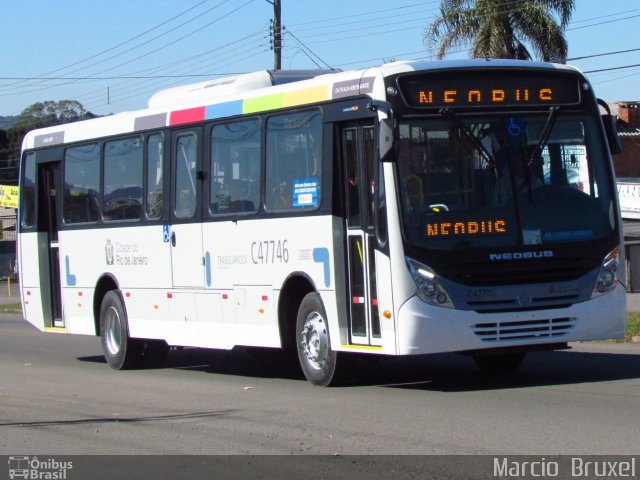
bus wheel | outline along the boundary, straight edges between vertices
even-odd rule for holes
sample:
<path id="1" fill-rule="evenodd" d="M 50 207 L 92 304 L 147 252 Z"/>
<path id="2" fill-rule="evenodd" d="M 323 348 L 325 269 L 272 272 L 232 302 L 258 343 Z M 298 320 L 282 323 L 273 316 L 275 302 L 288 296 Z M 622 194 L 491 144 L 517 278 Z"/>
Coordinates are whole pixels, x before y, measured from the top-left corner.
<path id="1" fill-rule="evenodd" d="M 125 308 L 118 292 L 113 290 L 107 292 L 102 302 L 100 313 L 100 323 L 101 341 L 107 362 L 112 368 L 117 370 L 134 368 L 140 366 L 143 359 L 143 343 L 138 340 L 131 339 L 128 334 L 128 328 Z"/>
<path id="2" fill-rule="evenodd" d="M 301 367 L 307 380 L 316 385 L 327 386 L 331 384 L 336 373 L 337 353 L 331 349 L 328 325 L 325 312 L 318 293 L 309 293 L 303 298 L 297 315 L 296 340 L 298 356 Z"/>
<path id="3" fill-rule="evenodd" d="M 516 371 L 522 364 L 525 358 L 525 353 L 512 353 L 510 354 L 484 355 L 481 354 L 473 356 L 474 361 L 479 368 L 487 373 L 500 374 L 510 373 Z"/>

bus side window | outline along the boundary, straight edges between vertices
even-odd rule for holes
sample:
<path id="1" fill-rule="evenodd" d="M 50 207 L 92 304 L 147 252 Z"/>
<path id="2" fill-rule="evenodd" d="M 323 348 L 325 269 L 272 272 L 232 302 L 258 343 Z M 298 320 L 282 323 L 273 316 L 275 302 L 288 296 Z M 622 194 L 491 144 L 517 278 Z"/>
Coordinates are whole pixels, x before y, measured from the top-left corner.
<path id="1" fill-rule="evenodd" d="M 319 110 L 273 116 L 268 119 L 266 131 L 266 181 L 265 204 L 267 211 L 294 210 L 301 208 L 316 208 L 320 205 L 322 142 L 322 118 Z"/>
<path id="2" fill-rule="evenodd" d="M 164 155 L 163 149 L 164 147 L 162 134 L 152 134 L 147 139 L 147 151 L 146 155 L 147 163 L 146 196 L 146 216 L 150 219 L 156 219 L 162 217 L 163 207 L 163 165 Z"/>
<path id="3" fill-rule="evenodd" d="M 142 215 L 143 171 L 143 143 L 141 137 L 133 137 L 106 142 L 104 146 L 104 164 L 103 215 L 104 221 L 139 220 Z"/>
<path id="4" fill-rule="evenodd" d="M 217 125 L 212 128 L 211 159 L 211 188 L 210 211 L 215 214 L 240 213 L 253 213 L 257 212 L 260 196 L 260 125 L 258 120 L 249 120 L 221 125 Z"/>
<path id="5" fill-rule="evenodd" d="M 36 157 L 35 153 L 30 153 L 25 156 L 24 163 L 24 172 L 22 182 L 22 207 L 20 211 L 21 215 L 21 225 L 24 227 L 33 227 L 35 223 L 36 189 Z"/>
<path id="6" fill-rule="evenodd" d="M 96 143 L 66 149 L 64 161 L 64 183 L 63 206 L 63 218 L 66 223 L 82 223 L 97 222 L 99 217 L 100 165 L 100 146 Z"/>

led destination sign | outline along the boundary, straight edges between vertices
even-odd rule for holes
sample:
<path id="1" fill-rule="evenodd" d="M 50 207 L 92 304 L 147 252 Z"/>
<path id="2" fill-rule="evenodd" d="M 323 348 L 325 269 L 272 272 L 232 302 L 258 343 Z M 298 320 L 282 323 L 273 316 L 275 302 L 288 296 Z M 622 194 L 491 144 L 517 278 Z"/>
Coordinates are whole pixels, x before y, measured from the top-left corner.
<path id="1" fill-rule="evenodd" d="M 507 233 L 507 222 L 503 219 L 497 219 L 493 220 L 465 221 L 451 222 L 453 221 L 428 223 L 426 226 L 426 233 L 428 237 L 443 237 L 464 235 L 469 236 L 489 234 L 500 234 Z"/>
<path id="2" fill-rule="evenodd" d="M 451 71 L 432 74 L 422 74 L 415 76 L 406 76 L 399 79 L 399 86 L 406 103 L 413 107 L 480 107 L 493 106 L 498 107 L 560 105 L 576 104 L 580 102 L 579 86 L 576 77 L 564 74 L 523 71 L 461 71 Z"/>

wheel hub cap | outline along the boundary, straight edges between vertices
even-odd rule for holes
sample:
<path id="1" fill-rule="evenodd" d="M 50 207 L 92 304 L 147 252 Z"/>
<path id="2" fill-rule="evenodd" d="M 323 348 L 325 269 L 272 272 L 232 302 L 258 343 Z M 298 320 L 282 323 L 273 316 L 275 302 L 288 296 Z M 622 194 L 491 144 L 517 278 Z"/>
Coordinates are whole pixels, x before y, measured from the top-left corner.
<path id="1" fill-rule="evenodd" d="M 116 309 L 112 307 L 107 312 L 105 316 L 105 330 L 102 335 L 105 335 L 106 345 L 110 353 L 114 355 L 118 353 L 121 347 L 120 324 L 120 318 Z"/>
<path id="2" fill-rule="evenodd" d="M 329 350 L 329 341 L 325 322 L 321 315 L 316 312 L 312 312 L 307 318 L 301 333 L 302 338 L 301 343 L 303 351 L 309 366 L 316 370 L 321 370 L 326 362 Z"/>

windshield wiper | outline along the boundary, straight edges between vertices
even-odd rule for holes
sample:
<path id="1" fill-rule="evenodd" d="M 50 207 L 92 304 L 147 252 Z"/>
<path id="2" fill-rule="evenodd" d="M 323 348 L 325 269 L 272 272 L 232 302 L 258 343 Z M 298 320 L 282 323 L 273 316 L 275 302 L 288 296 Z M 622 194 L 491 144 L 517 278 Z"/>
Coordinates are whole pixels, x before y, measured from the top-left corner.
<path id="1" fill-rule="evenodd" d="M 454 111 L 449 108 L 443 108 L 439 110 L 440 114 L 450 121 L 451 124 L 459 130 L 485 160 L 489 168 L 496 169 L 496 161 L 493 156 L 473 133 L 469 130 L 468 126 L 458 119 Z"/>
<path id="2" fill-rule="evenodd" d="M 560 108 L 559 106 L 551 106 L 549 114 L 539 140 L 536 146 L 532 152 L 530 157 L 526 165 L 532 165 L 534 160 L 542 149 L 543 145 L 546 143 L 549 138 L 553 128 L 554 127 L 558 112 Z"/>

